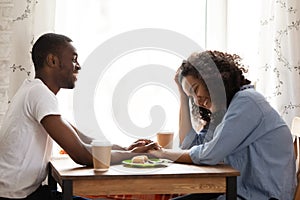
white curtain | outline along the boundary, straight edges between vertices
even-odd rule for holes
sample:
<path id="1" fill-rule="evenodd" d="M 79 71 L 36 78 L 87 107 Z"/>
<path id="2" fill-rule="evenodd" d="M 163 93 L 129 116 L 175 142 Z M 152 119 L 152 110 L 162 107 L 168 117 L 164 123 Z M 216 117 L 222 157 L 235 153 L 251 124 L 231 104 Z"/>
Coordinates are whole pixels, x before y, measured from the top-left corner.
<path id="1" fill-rule="evenodd" d="M 42 1 L 20 0 L 0 0 L 0 125 L 10 100 L 25 78 L 32 78 L 34 74 L 33 66 L 31 60 L 31 53 L 30 53 L 33 43 L 42 33 L 54 30 L 55 10 L 55 1 Z"/>
<path id="2" fill-rule="evenodd" d="M 300 16 L 300 0 L 209 0 L 207 12 L 207 49 L 215 49 L 237 54 L 241 56 L 249 72 L 247 76 L 255 85 L 257 90 L 262 93 L 283 118 L 289 126 L 294 115 L 300 116 Z M 215 5 L 223 5 L 218 7 Z"/>
<path id="3" fill-rule="evenodd" d="M 13 6 L 12 2 L 8 2 L 4 0 L 1 0 L 0 3 L 0 125 L 7 107 L 8 102 L 8 98 L 9 76 L 9 69 L 11 50 L 12 29 L 11 22 L 11 11 L 13 7 Z"/>
<path id="4" fill-rule="evenodd" d="M 264 0 L 261 7 L 262 13 L 260 21 L 260 31 L 258 56 L 259 60 L 258 71 L 259 77 L 256 85 L 258 90 L 262 92 L 290 126 L 293 116 L 300 116 L 300 4 L 299 0 Z"/>

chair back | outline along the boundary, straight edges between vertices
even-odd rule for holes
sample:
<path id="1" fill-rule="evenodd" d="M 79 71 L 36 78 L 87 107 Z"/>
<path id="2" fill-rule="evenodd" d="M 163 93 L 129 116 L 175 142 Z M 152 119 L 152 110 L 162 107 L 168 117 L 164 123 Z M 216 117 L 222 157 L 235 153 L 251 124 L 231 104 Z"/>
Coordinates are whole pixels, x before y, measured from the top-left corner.
<path id="1" fill-rule="evenodd" d="M 297 181 L 297 185 L 294 200 L 300 200 L 300 169 L 299 171 L 300 161 L 299 147 L 300 139 L 300 117 L 294 117 L 292 123 L 291 128 L 291 132 L 293 136 L 294 140 L 294 147 L 296 158 L 296 163 Z"/>

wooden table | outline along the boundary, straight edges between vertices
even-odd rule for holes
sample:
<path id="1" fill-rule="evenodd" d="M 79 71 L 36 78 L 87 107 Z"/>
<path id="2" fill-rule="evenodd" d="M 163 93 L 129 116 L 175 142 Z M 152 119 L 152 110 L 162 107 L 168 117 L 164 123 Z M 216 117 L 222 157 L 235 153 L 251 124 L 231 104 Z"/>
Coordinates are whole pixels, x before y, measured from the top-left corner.
<path id="1" fill-rule="evenodd" d="M 159 168 L 129 168 L 122 165 L 112 165 L 108 171 L 100 173 L 95 171 L 91 168 L 79 165 L 73 162 L 68 156 L 64 158 L 58 158 L 50 160 L 48 183 L 54 189 L 56 189 L 57 183 L 61 186 L 64 200 L 71 200 L 73 195 L 89 195 L 134 194 L 173 194 L 196 193 L 226 193 L 226 200 L 235 200 L 237 196 L 236 178 L 241 174 L 236 170 L 227 165 L 207 166 L 201 166 L 173 163 L 167 167 Z"/>

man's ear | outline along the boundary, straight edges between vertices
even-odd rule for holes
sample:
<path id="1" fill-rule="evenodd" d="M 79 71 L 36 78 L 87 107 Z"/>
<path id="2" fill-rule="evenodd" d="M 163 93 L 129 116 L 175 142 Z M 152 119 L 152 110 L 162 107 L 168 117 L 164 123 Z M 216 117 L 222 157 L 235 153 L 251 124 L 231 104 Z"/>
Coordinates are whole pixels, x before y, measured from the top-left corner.
<path id="1" fill-rule="evenodd" d="M 51 53 L 47 55 L 46 60 L 48 66 L 53 67 L 59 66 L 59 60 L 57 56 L 53 54 L 52 55 Z"/>

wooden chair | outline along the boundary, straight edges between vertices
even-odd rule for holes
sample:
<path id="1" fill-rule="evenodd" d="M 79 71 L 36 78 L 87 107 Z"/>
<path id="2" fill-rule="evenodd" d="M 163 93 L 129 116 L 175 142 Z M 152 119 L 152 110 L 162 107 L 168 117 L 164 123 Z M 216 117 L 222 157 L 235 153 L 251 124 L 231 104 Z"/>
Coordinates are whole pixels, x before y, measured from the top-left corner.
<path id="1" fill-rule="evenodd" d="M 294 146 L 296 157 L 296 163 L 297 181 L 297 185 L 295 194 L 294 199 L 295 200 L 300 200 L 300 169 L 299 171 L 300 161 L 299 147 L 300 139 L 300 117 L 294 117 L 292 123 L 291 128 L 291 132 L 294 138 Z"/>

